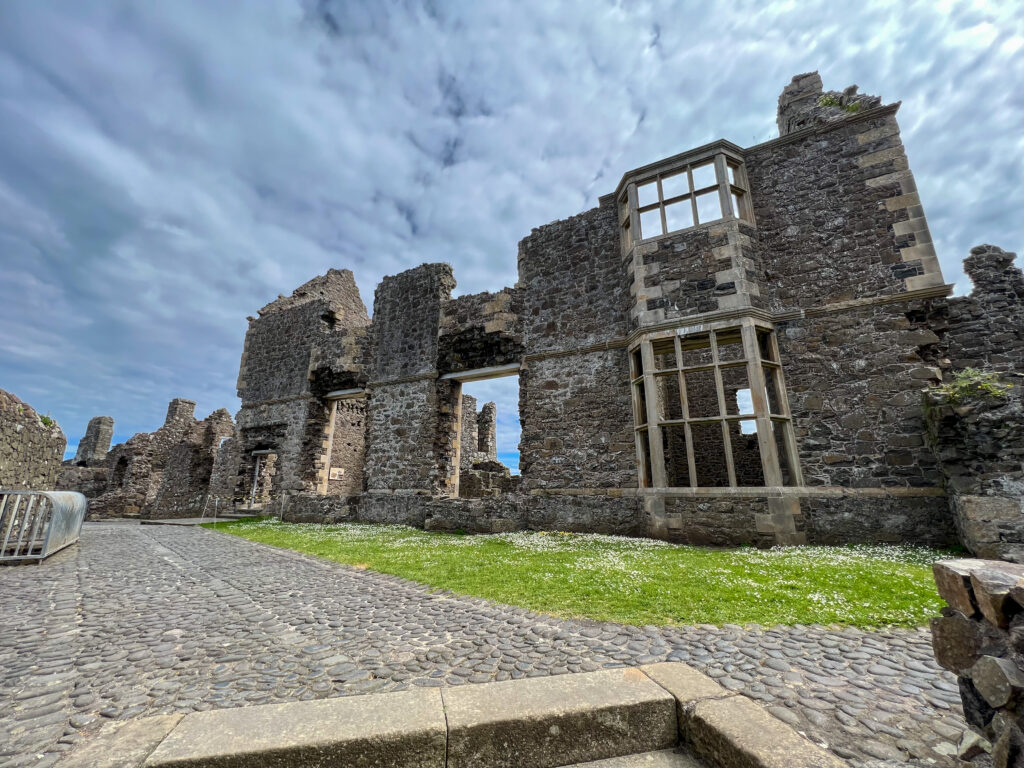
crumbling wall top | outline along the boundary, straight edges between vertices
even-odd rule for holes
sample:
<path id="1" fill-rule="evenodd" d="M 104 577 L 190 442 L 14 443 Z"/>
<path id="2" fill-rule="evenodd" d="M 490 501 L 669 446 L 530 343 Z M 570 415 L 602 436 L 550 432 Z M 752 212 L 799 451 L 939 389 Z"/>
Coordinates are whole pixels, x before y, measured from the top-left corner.
<path id="1" fill-rule="evenodd" d="M 347 325 L 365 325 L 369 323 L 369 318 L 351 270 L 330 269 L 326 274 L 315 277 L 293 291 L 290 296 L 280 295 L 276 300 L 265 305 L 258 313 L 260 317 L 320 300 L 326 301 L 337 317 Z"/>
<path id="2" fill-rule="evenodd" d="M 882 102 L 879 97 L 858 93 L 858 86 L 852 85 L 841 91 L 824 91 L 821 76 L 815 71 L 794 76 L 791 82 L 783 89 L 778 102 L 777 120 L 780 136 L 784 136 L 795 131 L 841 119 L 859 111 L 879 106 Z"/>

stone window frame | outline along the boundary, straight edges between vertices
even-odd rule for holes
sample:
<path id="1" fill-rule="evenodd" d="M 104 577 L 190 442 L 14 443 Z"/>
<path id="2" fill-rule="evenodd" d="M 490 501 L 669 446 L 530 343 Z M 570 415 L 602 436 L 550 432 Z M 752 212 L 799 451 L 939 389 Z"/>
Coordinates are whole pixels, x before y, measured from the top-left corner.
<path id="1" fill-rule="evenodd" d="M 638 483 L 641 488 L 670 488 L 666 470 L 663 431 L 665 427 L 682 427 L 686 440 L 688 488 L 739 488 L 738 484 L 729 428 L 730 423 L 749 421 L 755 423 L 764 487 L 803 486 L 803 481 L 777 341 L 772 324 L 757 320 L 744 319 L 657 332 L 645 335 L 629 349 L 629 358 L 637 456 Z M 695 459 L 693 433 L 694 425 L 720 424 L 728 485 L 700 485 Z M 686 386 L 688 373 L 713 372 L 717 398 L 717 415 L 691 415 Z M 726 401 L 722 370 L 744 369 L 752 406 L 751 413 L 731 413 Z M 657 381 L 664 377 L 675 377 L 679 399 L 679 417 L 666 418 Z M 710 360 L 693 365 L 684 365 L 683 346 L 687 341 L 707 336 L 709 343 Z M 734 337 L 738 332 L 742 349 L 742 358 L 721 359 L 719 351 L 718 336 Z M 674 363 L 670 366 L 656 357 L 674 354 Z M 769 396 L 768 379 L 772 384 L 774 398 Z"/>
<path id="2" fill-rule="evenodd" d="M 729 219 L 737 219 L 754 224 L 753 208 L 750 199 L 750 187 L 742 155 L 721 145 L 715 145 L 667 160 L 655 166 L 649 166 L 629 177 L 617 199 L 618 220 L 624 251 L 637 244 L 655 241 L 661 238 L 696 229 Z M 665 207 L 682 204 L 689 202 L 691 225 L 670 230 Z M 717 189 L 720 215 L 716 218 L 702 221 L 699 215 L 697 197 L 711 193 Z M 634 238 L 633 233 L 644 234 L 641 222 L 642 214 L 659 211 L 662 230 L 655 234 Z M 695 187 L 693 169 L 713 165 L 716 182 L 705 186 Z M 687 191 L 666 197 L 663 180 L 685 174 Z M 640 205 L 638 188 L 654 183 L 658 201 Z"/>

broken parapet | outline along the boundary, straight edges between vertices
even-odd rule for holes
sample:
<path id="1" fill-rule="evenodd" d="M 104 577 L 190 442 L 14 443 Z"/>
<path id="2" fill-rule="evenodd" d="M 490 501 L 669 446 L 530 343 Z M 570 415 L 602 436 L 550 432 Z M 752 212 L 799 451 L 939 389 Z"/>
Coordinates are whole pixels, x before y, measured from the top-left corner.
<path id="1" fill-rule="evenodd" d="M 991 748 L 994 768 L 1007 768 L 1024 764 L 1024 615 L 1024 566 L 998 561 L 959 559 L 936 562 L 932 567 L 939 592 L 948 605 L 931 624 L 934 653 L 938 664 L 957 675 L 966 720 L 982 739 L 966 734 L 961 744 L 960 757 L 969 759 Z"/>
<path id="2" fill-rule="evenodd" d="M 780 136 L 811 127 L 842 119 L 862 110 L 879 106 L 881 102 L 879 97 L 858 93 L 858 86 L 852 85 L 841 91 L 824 91 L 821 76 L 816 71 L 795 76 L 779 97 L 777 119 Z"/>
<path id="3" fill-rule="evenodd" d="M 79 443 L 73 463 L 78 466 L 92 466 L 103 463 L 110 449 L 114 430 L 114 419 L 109 416 L 96 416 L 89 421 L 85 435 Z"/>
<path id="4" fill-rule="evenodd" d="M 983 367 L 1003 372 L 1024 373 L 1024 272 L 1014 264 L 1016 254 L 991 245 L 980 245 L 971 249 L 970 256 L 964 260 L 964 270 L 973 283 L 973 291 L 967 296 L 957 297 L 949 300 L 949 342 L 948 355 L 954 367 Z"/>

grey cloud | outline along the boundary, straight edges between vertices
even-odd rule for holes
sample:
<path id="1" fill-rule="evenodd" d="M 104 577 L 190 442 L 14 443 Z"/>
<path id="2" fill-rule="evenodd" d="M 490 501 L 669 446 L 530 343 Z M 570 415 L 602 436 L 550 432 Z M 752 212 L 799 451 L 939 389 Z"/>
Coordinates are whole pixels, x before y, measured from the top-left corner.
<path id="1" fill-rule="evenodd" d="M 506 6 L 468 1 L 426 5 L 416 2 L 140 3 L 10 0 L 0 5 L 0 383 L 56 417 L 75 443 L 92 414 L 115 415 L 120 437 L 157 427 L 171 396 L 195 398 L 200 414 L 236 404 L 234 384 L 247 314 L 330 267 L 352 267 L 367 305 L 380 278 L 428 260 L 453 263 L 461 294 L 515 284 L 516 244 L 531 228 L 592 206 L 626 170 L 722 136 L 746 146 L 773 137 L 776 98 L 793 74 L 818 68 L 829 88 L 855 83 L 889 101 L 902 99 L 903 134 L 947 278 L 966 290 L 959 262 L 980 241 L 1020 247 L 1023 98 L 1013 85 L 1024 79 L 1024 24 L 1015 4 L 866 3 L 843 9 L 833 3 L 529 2 Z M 493 397 L 510 420 L 504 453 L 514 452 L 516 400 L 512 378 Z"/>

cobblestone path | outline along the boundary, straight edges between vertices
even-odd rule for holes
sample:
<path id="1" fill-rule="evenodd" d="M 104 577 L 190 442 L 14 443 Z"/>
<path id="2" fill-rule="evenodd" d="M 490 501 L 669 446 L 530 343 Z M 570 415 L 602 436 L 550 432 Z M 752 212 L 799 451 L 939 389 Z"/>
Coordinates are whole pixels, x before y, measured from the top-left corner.
<path id="1" fill-rule="evenodd" d="M 0 568 L 0 767 L 49 766 L 106 720 L 264 703 L 398 690 L 413 685 L 440 686 L 592 670 L 610 666 L 668 660 L 683 660 L 768 707 L 773 713 L 857 766 L 887 764 L 954 765 L 955 743 L 964 729 L 954 677 L 933 664 L 927 631 L 838 631 L 820 627 L 753 628 L 703 626 L 662 628 L 561 621 L 482 601 L 437 593 L 399 579 L 349 568 L 196 528 L 87 523 L 80 543 L 41 565 Z"/>

